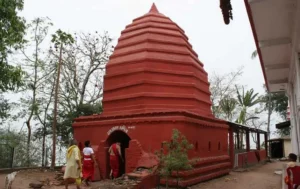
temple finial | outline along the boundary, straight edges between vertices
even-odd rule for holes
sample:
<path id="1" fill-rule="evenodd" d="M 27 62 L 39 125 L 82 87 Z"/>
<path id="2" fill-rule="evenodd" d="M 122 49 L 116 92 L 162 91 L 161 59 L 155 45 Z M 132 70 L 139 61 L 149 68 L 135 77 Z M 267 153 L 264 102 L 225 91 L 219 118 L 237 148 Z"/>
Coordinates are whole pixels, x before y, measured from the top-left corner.
<path id="1" fill-rule="evenodd" d="M 155 4 L 156 3 L 153 3 L 151 8 L 149 12 L 150 13 L 159 13 L 159 12 Z"/>

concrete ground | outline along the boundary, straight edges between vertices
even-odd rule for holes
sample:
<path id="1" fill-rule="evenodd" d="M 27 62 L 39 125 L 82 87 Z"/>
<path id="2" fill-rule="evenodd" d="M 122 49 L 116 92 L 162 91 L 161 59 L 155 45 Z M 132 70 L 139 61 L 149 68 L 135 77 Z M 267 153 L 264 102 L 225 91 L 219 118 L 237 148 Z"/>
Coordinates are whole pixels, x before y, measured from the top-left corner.
<path id="1" fill-rule="evenodd" d="M 250 168 L 244 172 L 231 172 L 229 175 L 219 178 L 203 183 L 196 185 L 190 187 L 190 189 L 255 189 L 253 188 L 262 189 L 281 189 L 282 184 L 281 175 L 274 174 L 274 170 L 282 170 L 283 162 L 274 162 L 263 165 L 258 165 L 254 167 Z M 50 177 L 49 173 L 33 172 L 17 176 L 12 188 L 13 189 L 24 189 L 29 188 L 28 185 L 31 181 L 43 178 Z M 104 182 L 98 182 L 92 183 L 92 187 L 83 187 L 83 189 L 91 188 L 96 189 L 117 189 L 117 186 L 113 186 L 109 180 Z M 6 175 L 0 173 L 0 189 L 4 189 L 5 177 Z M 65 187 L 59 186 L 54 186 L 50 187 L 44 187 L 50 189 L 62 189 Z M 73 186 L 68 187 L 71 189 L 75 188 L 74 184 Z"/>

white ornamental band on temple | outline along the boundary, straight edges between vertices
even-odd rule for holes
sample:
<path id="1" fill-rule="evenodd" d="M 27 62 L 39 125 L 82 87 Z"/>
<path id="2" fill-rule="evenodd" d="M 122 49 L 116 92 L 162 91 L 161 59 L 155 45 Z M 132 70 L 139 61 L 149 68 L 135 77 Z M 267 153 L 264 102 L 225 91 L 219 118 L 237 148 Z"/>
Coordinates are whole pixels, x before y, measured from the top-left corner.
<path id="1" fill-rule="evenodd" d="M 128 133 L 128 128 L 124 125 L 122 126 L 115 126 L 110 129 L 107 133 L 107 135 L 109 135 L 113 132 L 117 130 L 124 131 L 122 132 Z"/>

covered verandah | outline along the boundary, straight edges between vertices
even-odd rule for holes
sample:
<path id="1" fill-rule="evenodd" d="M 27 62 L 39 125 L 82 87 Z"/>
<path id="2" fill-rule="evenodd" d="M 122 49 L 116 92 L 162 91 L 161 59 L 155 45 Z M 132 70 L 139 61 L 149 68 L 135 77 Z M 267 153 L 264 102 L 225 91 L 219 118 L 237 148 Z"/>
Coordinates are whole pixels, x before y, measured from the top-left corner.
<path id="1" fill-rule="evenodd" d="M 300 74 L 300 0 L 244 0 L 254 38 L 258 55 L 264 76 L 265 82 L 269 92 L 285 92 L 289 99 L 290 108 L 291 112 L 290 117 L 291 119 L 290 124 L 292 125 L 291 130 L 292 152 L 300 156 Z"/>
<path id="2" fill-rule="evenodd" d="M 267 140 L 267 132 L 259 129 L 249 127 L 235 123 L 231 122 L 228 122 L 229 128 L 229 153 L 231 160 L 232 166 L 233 168 L 244 167 L 258 163 L 261 161 L 265 160 L 268 156 L 267 151 L 268 153 Z M 253 144 L 255 144 L 255 148 L 251 148 L 250 139 L 251 134 L 253 139 Z M 261 140 L 262 136 L 260 135 L 263 135 L 264 142 L 262 146 L 261 144 Z"/>

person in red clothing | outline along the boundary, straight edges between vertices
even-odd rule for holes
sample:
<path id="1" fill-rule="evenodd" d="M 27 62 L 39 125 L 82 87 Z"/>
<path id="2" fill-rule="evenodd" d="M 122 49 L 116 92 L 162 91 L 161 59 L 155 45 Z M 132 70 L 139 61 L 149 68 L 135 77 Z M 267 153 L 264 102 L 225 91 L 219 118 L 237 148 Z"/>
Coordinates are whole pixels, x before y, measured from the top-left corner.
<path id="1" fill-rule="evenodd" d="M 112 144 L 109 149 L 110 159 L 110 164 L 111 168 L 110 177 L 114 179 L 115 178 L 119 177 L 120 171 L 120 160 L 124 161 L 122 157 L 121 149 L 121 145 L 118 141 L 117 143 Z"/>
<path id="2" fill-rule="evenodd" d="M 94 152 L 90 145 L 90 141 L 85 141 L 85 148 L 83 150 L 83 167 L 82 169 L 83 181 L 88 187 L 89 185 L 88 181 L 93 181 L 94 177 L 94 165 L 97 165 L 97 163 L 95 159 Z"/>

